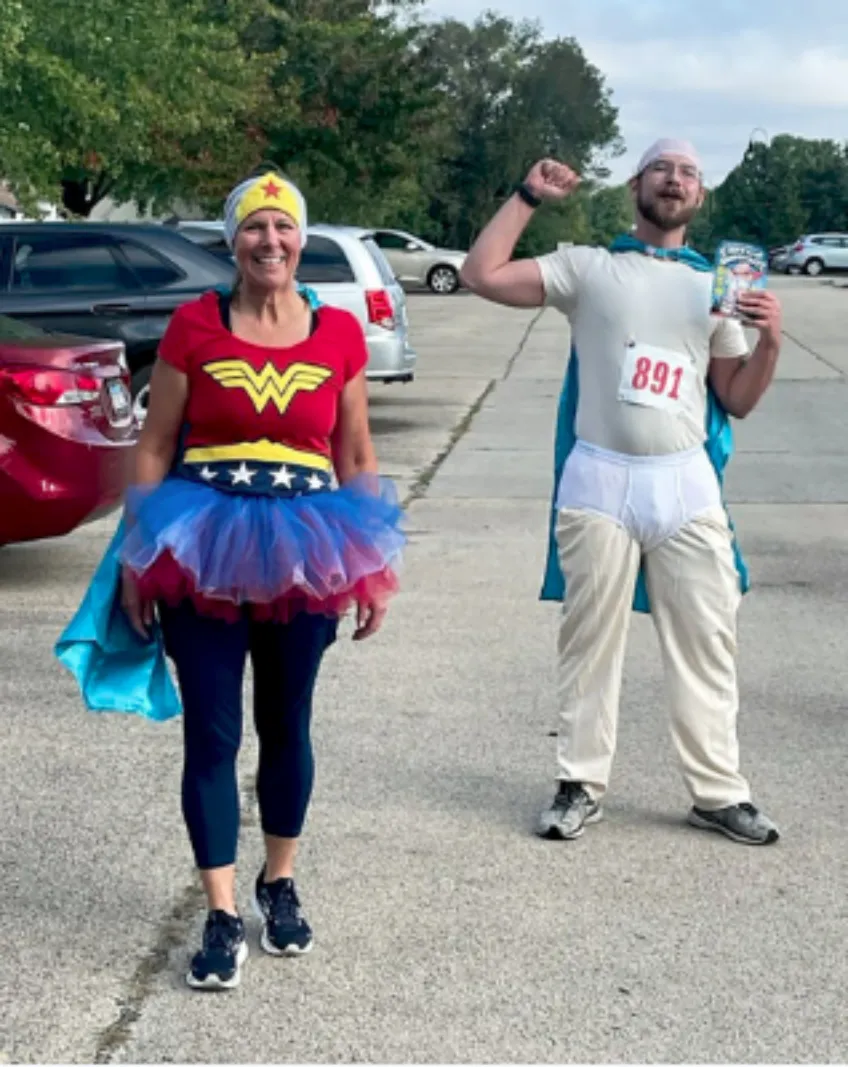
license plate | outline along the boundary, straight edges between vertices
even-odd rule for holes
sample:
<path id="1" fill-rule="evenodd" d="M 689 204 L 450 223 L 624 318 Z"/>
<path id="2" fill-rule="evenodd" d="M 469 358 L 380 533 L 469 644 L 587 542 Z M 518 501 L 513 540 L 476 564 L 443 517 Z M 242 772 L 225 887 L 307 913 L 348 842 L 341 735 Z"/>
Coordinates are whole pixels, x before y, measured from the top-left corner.
<path id="1" fill-rule="evenodd" d="M 131 409 L 131 398 L 128 390 L 122 381 L 114 379 L 107 382 L 107 389 L 110 405 L 116 418 L 124 417 L 128 415 Z"/>

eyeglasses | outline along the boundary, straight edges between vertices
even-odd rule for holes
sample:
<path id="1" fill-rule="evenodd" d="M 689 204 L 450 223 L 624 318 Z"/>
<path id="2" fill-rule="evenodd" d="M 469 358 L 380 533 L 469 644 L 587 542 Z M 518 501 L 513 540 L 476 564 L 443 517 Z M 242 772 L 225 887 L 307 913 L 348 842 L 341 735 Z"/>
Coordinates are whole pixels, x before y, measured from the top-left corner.
<path id="1" fill-rule="evenodd" d="M 649 173 L 666 176 L 672 176 L 677 169 L 683 179 L 690 182 L 699 181 L 701 176 L 698 168 L 694 165 L 689 163 L 677 164 L 669 160 L 664 159 L 660 159 L 650 163 L 646 169 Z"/>

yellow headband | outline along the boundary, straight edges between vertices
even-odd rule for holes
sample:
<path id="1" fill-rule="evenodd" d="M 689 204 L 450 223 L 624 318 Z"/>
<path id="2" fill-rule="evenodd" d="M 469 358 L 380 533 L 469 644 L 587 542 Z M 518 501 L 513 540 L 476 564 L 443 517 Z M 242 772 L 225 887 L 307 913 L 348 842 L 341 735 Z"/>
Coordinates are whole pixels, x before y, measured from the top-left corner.
<path id="1" fill-rule="evenodd" d="M 262 209 L 276 209 L 289 214 L 299 227 L 303 224 L 301 200 L 291 185 L 270 173 L 256 179 L 252 183 L 242 194 L 235 208 L 235 219 L 238 226 L 251 214 Z"/>

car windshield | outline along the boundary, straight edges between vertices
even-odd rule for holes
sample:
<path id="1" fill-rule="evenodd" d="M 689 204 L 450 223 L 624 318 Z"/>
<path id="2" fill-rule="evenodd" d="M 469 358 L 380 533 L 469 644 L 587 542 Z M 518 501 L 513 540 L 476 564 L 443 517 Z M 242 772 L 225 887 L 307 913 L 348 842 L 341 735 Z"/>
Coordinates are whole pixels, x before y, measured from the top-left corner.
<path id="1" fill-rule="evenodd" d="M 0 315 L 0 341 L 24 341 L 42 338 L 47 335 L 45 331 L 37 327 L 17 320 L 5 315 Z"/>

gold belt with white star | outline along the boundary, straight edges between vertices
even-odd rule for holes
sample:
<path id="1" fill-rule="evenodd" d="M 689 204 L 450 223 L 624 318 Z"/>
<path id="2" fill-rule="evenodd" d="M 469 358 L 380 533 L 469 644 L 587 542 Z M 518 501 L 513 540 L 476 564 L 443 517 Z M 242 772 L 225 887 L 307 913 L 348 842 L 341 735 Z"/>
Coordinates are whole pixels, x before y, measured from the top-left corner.
<path id="1" fill-rule="evenodd" d="M 187 449 L 174 473 L 178 476 L 203 483 L 217 489 L 241 494 L 289 497 L 331 488 L 333 469 L 328 457 L 266 440 L 247 442 L 230 445 L 193 447 Z"/>

